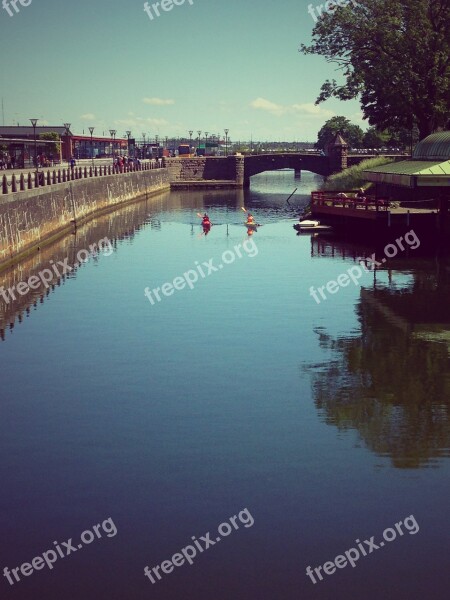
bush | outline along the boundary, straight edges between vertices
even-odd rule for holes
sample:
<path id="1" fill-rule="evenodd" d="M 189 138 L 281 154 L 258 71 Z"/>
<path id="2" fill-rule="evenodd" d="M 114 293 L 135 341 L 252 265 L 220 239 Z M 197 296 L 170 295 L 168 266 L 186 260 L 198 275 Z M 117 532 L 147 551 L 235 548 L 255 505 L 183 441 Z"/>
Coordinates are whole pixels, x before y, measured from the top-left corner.
<path id="1" fill-rule="evenodd" d="M 385 157 L 375 157 L 377 158 L 368 159 L 363 161 L 357 165 L 354 165 L 343 171 L 332 175 L 323 182 L 320 189 L 324 191 L 328 190 L 345 191 L 357 190 L 362 187 L 362 188 L 366 189 L 371 186 L 364 178 L 362 174 L 363 171 L 368 169 L 390 163 L 393 160 Z"/>

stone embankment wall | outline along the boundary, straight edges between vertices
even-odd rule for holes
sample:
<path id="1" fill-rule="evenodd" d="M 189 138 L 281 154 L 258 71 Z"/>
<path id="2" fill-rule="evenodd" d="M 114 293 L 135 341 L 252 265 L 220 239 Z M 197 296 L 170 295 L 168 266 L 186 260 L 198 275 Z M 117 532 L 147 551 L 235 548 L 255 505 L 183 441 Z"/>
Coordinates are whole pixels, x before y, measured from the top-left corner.
<path id="1" fill-rule="evenodd" d="M 211 157 L 179 158 L 165 158 L 162 163 L 167 169 L 169 173 L 170 182 L 187 181 L 228 181 L 233 185 L 243 185 L 244 156 L 233 156 L 226 157 Z"/>
<path id="2" fill-rule="evenodd" d="M 0 196 L 0 268 L 14 262 L 35 248 L 86 221 L 97 213 L 102 213 L 115 208 L 123 204 L 170 188 L 169 175 L 167 169 L 154 169 L 156 170 L 137 171 L 94 178 L 81 179 Z"/>

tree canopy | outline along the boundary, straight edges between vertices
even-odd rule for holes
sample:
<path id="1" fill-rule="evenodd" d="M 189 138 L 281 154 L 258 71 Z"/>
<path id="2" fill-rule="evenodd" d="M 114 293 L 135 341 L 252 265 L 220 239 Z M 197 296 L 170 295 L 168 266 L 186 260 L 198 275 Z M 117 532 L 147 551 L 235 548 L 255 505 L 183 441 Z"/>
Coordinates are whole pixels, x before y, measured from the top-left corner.
<path id="1" fill-rule="evenodd" d="M 345 81 L 327 80 L 323 83 L 316 105 L 332 97 L 344 100 L 359 98 L 365 118 L 380 130 L 389 128 L 410 130 L 416 125 L 422 138 L 441 128 L 450 127 L 450 0 L 360 0 L 345 7 L 334 6 L 333 11 L 323 15 L 317 22 L 313 31 L 313 43 L 309 46 L 301 45 L 300 52 L 324 56 L 328 62 L 337 64 Z"/>
<path id="2" fill-rule="evenodd" d="M 56 142 L 53 144 L 48 144 L 46 148 L 46 152 L 55 155 L 59 155 L 60 151 L 60 138 L 57 132 L 48 132 L 47 133 L 43 133 L 39 135 L 39 139 L 46 140 L 53 140 Z"/>
<path id="3" fill-rule="evenodd" d="M 325 150 L 327 146 L 334 138 L 337 132 L 341 134 L 350 147 L 359 147 L 362 142 L 364 133 L 360 126 L 351 123 L 350 120 L 342 116 L 337 116 L 327 120 L 318 133 L 318 140 L 315 146 L 320 149 Z"/>

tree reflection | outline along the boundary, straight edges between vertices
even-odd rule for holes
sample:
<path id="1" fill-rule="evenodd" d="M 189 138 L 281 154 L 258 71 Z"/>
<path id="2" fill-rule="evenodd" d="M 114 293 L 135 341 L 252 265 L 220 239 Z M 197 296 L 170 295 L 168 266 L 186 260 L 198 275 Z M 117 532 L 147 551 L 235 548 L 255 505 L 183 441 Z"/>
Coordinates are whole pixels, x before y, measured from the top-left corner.
<path id="1" fill-rule="evenodd" d="M 357 310 L 360 324 L 360 331 L 357 335 L 333 339 L 323 330 L 317 330 L 320 346 L 331 354 L 331 360 L 323 364 L 306 367 L 312 374 L 315 403 L 324 420 L 342 430 L 355 428 L 369 449 L 381 455 L 391 457 L 394 466 L 400 468 L 416 468 L 424 466 L 435 466 L 439 457 L 448 456 L 449 442 L 450 364 L 447 343 L 430 341 L 438 329 L 443 340 L 448 336 L 445 325 L 450 329 L 447 282 L 440 280 L 438 272 L 431 283 L 429 274 L 415 277 L 414 283 L 407 289 L 362 290 Z M 421 314 L 422 325 L 410 318 Z M 441 324 L 430 328 L 433 318 Z M 425 334 L 423 324 L 430 330 L 430 335 Z"/>

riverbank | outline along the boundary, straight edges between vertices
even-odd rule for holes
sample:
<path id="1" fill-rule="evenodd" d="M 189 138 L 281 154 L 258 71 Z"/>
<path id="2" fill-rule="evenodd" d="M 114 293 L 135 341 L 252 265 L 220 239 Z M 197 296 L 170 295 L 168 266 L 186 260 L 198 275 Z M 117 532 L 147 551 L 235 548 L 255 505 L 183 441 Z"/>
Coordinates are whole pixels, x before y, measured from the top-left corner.
<path id="1" fill-rule="evenodd" d="M 72 231 L 95 216 L 104 214 L 122 205 L 149 197 L 162 191 L 171 189 L 167 169 L 155 169 L 129 172 L 84 179 L 78 179 L 0 196 L 0 271 L 15 263 L 66 233 Z"/>

